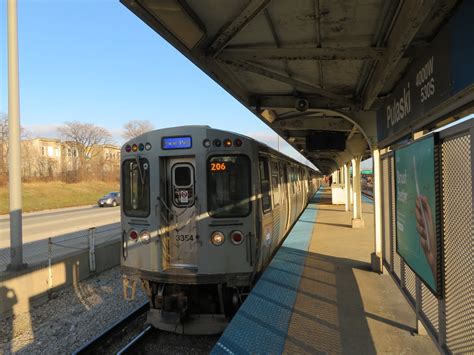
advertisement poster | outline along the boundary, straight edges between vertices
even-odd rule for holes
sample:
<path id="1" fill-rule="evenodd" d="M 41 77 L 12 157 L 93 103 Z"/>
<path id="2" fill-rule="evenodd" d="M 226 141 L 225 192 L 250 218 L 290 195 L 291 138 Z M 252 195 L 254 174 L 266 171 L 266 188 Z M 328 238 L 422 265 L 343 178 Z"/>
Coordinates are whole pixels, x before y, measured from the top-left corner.
<path id="1" fill-rule="evenodd" d="M 395 151 L 396 195 L 396 220 L 397 242 L 397 252 L 405 261 L 408 265 L 433 292 L 438 294 L 440 292 L 437 280 L 439 254 L 436 227 L 436 198 L 434 137 L 432 136 Z"/>

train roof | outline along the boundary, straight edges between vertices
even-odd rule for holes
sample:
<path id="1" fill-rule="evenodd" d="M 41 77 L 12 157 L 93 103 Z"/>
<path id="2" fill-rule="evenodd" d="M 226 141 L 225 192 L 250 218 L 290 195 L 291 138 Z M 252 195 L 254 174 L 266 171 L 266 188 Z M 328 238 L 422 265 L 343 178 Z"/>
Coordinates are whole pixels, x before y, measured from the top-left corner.
<path id="1" fill-rule="evenodd" d="M 188 131 L 191 129 L 197 129 L 210 130 L 215 132 L 230 133 L 234 135 L 238 136 L 246 140 L 251 141 L 258 145 L 260 150 L 270 154 L 275 155 L 286 160 L 290 161 L 295 164 L 305 166 L 315 172 L 320 172 L 314 169 L 307 165 L 298 161 L 291 157 L 274 149 L 266 144 L 259 141 L 253 138 L 236 132 L 213 128 L 207 125 L 184 125 L 180 126 L 161 128 L 151 131 L 147 132 L 128 141 L 123 144 L 123 146 L 127 145 L 143 136 L 147 135 L 151 133 L 158 133 L 161 131 L 174 131 L 179 130 Z"/>

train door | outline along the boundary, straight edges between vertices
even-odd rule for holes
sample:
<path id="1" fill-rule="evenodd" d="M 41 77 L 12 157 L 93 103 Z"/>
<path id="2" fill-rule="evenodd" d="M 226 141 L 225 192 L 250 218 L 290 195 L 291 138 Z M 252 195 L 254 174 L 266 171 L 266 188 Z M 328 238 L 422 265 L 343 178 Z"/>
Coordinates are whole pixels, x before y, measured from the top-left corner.
<path id="1" fill-rule="evenodd" d="M 262 236 L 261 241 L 262 249 L 261 256 L 261 262 L 265 265 L 271 254 L 272 232 L 273 227 L 272 212 L 272 201 L 270 175 L 268 158 L 260 155 L 259 160 L 259 172 L 261 192 L 261 228 L 260 235 Z"/>
<path id="2" fill-rule="evenodd" d="M 288 166 L 286 163 L 282 163 L 283 165 L 283 175 L 282 173 L 284 183 L 283 183 L 285 194 L 285 200 L 286 218 L 285 231 L 287 232 L 289 229 L 291 221 L 291 194 L 289 181 L 288 170 Z"/>
<path id="3" fill-rule="evenodd" d="M 282 223 L 282 215 L 281 190 L 279 174 L 279 166 L 277 161 L 271 158 L 270 163 L 271 172 L 270 170 L 272 190 L 272 200 L 273 204 L 272 213 L 272 220 L 273 224 L 272 231 L 272 241 L 271 250 L 273 251 L 277 246 L 280 240 L 280 232 L 283 228 Z"/>
<path id="4" fill-rule="evenodd" d="M 179 158 L 177 159 L 169 159 L 167 163 L 167 177 L 169 192 L 168 190 L 169 222 L 168 244 L 166 247 L 168 254 L 167 256 L 169 268 L 185 268 L 194 271 L 197 269 L 198 251 L 198 246 L 196 232 L 195 180 L 195 160 L 192 158 Z"/>
<path id="5" fill-rule="evenodd" d="M 289 164 L 288 169 L 288 178 L 289 176 L 288 182 L 290 194 L 289 193 L 290 207 L 290 224 L 291 224 L 295 221 L 297 205 L 296 195 L 297 195 L 295 180 L 294 171 L 293 169 Z"/>

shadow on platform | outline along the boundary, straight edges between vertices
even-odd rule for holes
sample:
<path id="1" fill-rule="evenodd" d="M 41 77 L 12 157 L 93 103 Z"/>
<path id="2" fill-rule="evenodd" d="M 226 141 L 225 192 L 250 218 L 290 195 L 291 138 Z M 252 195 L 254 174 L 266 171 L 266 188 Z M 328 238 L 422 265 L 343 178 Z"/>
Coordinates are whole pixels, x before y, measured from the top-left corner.
<path id="1" fill-rule="evenodd" d="M 334 257 L 287 248 L 281 251 L 282 256 L 286 254 L 289 260 L 298 254 L 306 258 L 305 265 L 298 291 L 298 296 L 294 305 L 292 319 L 289 326 L 284 352 L 289 353 L 354 353 L 375 354 L 375 348 L 368 325 L 359 288 L 352 269 L 370 270 L 370 265 L 360 261 Z"/>

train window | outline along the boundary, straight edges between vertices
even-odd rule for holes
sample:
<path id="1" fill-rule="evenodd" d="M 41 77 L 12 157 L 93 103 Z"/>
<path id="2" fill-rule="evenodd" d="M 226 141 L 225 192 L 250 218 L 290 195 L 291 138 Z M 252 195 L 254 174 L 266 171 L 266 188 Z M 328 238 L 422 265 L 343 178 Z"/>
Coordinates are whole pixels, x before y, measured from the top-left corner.
<path id="1" fill-rule="evenodd" d="M 188 187 L 192 184 L 192 180 L 191 178 L 192 174 L 190 166 L 179 166 L 174 169 L 174 185 L 180 187 Z"/>
<path id="2" fill-rule="evenodd" d="M 291 167 L 287 167 L 288 171 L 289 178 L 289 182 L 291 187 L 291 191 L 294 195 L 295 191 L 295 181 L 294 172 L 292 168 Z"/>
<path id="3" fill-rule="evenodd" d="M 213 217 L 243 217 L 249 215 L 251 208 L 251 186 L 250 163 L 249 158 L 243 155 L 229 155 L 225 156 L 217 156 L 211 157 L 208 161 L 207 175 L 208 197 L 208 208 L 209 214 Z"/>
<path id="4" fill-rule="evenodd" d="M 194 191 L 194 169 L 192 165 L 188 163 L 178 163 L 172 166 L 172 178 L 173 184 L 172 188 L 173 204 L 177 207 L 185 208 L 194 205 L 195 194 Z"/>
<path id="5" fill-rule="evenodd" d="M 302 176 L 302 170 L 300 167 L 298 170 L 298 182 L 299 190 L 301 191 L 303 187 Z"/>
<path id="6" fill-rule="evenodd" d="M 280 192 L 279 175 L 279 171 L 278 162 L 272 160 L 271 165 L 272 186 L 273 198 L 274 206 L 275 206 L 279 205 L 280 201 Z"/>
<path id="7" fill-rule="evenodd" d="M 127 216 L 134 217 L 146 217 L 150 214 L 149 190 L 150 192 L 149 175 L 149 163 L 146 158 L 138 158 L 125 160 L 122 167 L 122 191 L 124 212 Z"/>
<path id="8" fill-rule="evenodd" d="M 287 187 L 287 182 L 288 178 L 287 175 L 286 164 L 281 162 L 279 165 L 280 169 L 280 190 L 283 194 L 284 197 L 286 195 Z"/>
<path id="9" fill-rule="evenodd" d="M 268 168 L 268 159 L 264 157 L 260 157 L 259 162 L 259 168 L 261 185 L 262 203 L 263 212 L 267 212 L 271 210 L 271 206 L 270 185 L 270 180 Z"/>

